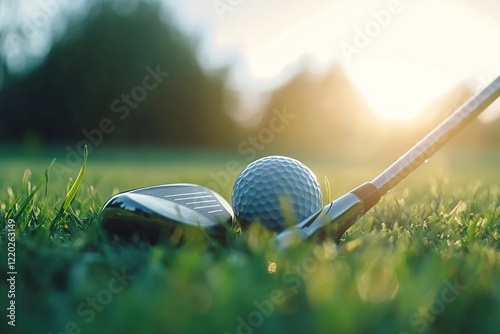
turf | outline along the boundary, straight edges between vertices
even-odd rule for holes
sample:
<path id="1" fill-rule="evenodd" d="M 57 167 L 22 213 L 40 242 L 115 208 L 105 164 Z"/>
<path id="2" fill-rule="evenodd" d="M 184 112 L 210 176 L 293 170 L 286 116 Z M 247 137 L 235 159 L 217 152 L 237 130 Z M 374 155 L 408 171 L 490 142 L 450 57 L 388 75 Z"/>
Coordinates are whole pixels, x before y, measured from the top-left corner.
<path id="1" fill-rule="evenodd" d="M 339 245 L 304 243 L 284 252 L 278 252 L 269 241 L 273 235 L 255 225 L 245 233 L 236 232 L 226 247 L 214 246 L 207 242 L 191 243 L 175 249 L 168 241 L 152 247 L 139 242 L 125 243 L 105 237 L 99 229 L 98 213 L 107 198 L 118 191 L 153 184 L 177 182 L 208 184 L 217 179 L 220 192 L 228 199 L 235 174 L 225 174 L 227 162 L 239 158 L 220 152 L 132 152 L 91 154 L 82 181 L 77 183 L 80 166 L 59 179 L 53 168 L 45 175 L 53 157 L 62 157 L 64 153 L 51 151 L 38 155 L 11 152 L 1 157 L 0 234 L 2 314 L 1 333 L 333 333 L 478 333 L 497 332 L 500 309 L 500 185 L 499 162 L 495 152 L 445 152 L 403 181 L 349 231 Z M 335 197 L 376 175 L 389 162 L 383 161 L 372 164 L 310 159 L 306 155 L 302 159 L 315 171 L 321 181 L 329 179 L 331 197 Z M 15 220 L 16 250 L 16 328 L 7 325 L 7 251 L 9 218 Z M 238 161 L 243 168 L 247 161 Z"/>

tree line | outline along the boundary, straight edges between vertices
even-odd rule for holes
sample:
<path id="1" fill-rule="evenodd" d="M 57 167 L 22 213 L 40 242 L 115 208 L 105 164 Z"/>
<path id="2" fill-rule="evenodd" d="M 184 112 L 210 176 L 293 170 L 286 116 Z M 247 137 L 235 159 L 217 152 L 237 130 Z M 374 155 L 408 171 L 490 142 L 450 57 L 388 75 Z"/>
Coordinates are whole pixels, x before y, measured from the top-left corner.
<path id="1" fill-rule="evenodd" d="M 381 120 L 374 115 L 341 68 L 337 66 L 322 75 L 312 74 L 305 68 L 286 84 L 272 92 L 266 104 L 256 115 L 260 120 L 252 127 L 243 127 L 230 116 L 236 107 L 237 98 L 227 86 L 227 67 L 209 73 L 202 68 L 197 59 L 199 51 L 196 40 L 183 34 L 167 17 L 157 14 L 163 9 L 159 1 L 140 2 L 135 10 L 127 14 L 117 13 L 112 1 L 93 2 L 87 13 L 77 23 L 69 25 L 63 37 L 54 43 L 45 59 L 35 68 L 25 75 L 12 75 L 2 57 L 3 86 L 0 92 L 0 138 L 5 142 L 16 143 L 34 141 L 46 144 L 60 144 L 86 140 L 95 144 L 122 145 L 146 145 L 188 147 L 234 148 L 255 152 L 265 148 L 313 150 L 383 151 L 385 147 L 406 147 L 435 125 L 441 115 L 436 110 L 464 100 L 472 93 L 460 87 L 425 113 L 419 123 L 393 123 Z M 498 124 L 487 126 L 475 122 L 468 134 L 484 145 L 499 143 Z M 469 137 L 460 144 L 471 142 Z"/>

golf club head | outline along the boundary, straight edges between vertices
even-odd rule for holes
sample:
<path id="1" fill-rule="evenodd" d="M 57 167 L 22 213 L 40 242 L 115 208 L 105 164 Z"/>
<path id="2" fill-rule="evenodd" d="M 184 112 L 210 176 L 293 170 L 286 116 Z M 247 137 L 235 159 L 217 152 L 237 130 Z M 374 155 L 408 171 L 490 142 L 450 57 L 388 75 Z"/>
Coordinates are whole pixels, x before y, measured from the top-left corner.
<path id="1" fill-rule="evenodd" d="M 283 249 L 306 239 L 315 238 L 322 240 L 329 238 L 338 244 L 341 238 L 344 234 L 355 222 L 375 205 L 380 199 L 379 189 L 370 183 L 365 183 L 340 197 L 332 202 L 316 213 L 297 225 L 285 230 L 277 235 L 275 239 L 278 248 Z"/>
<path id="2" fill-rule="evenodd" d="M 322 240 L 329 238 L 333 239 L 338 244 L 340 239 L 347 229 L 360 217 L 364 214 L 364 209 L 363 202 L 353 194 L 348 193 L 330 203 L 321 210 L 304 221 L 278 234 L 275 239 L 278 248 L 283 249 L 298 243 L 306 239 L 315 238 Z"/>
<path id="3" fill-rule="evenodd" d="M 120 193 L 109 199 L 102 209 L 100 215 L 101 227 L 110 235 L 115 235 L 128 241 L 135 235 L 153 244 L 167 239 L 175 245 L 179 245 L 186 241 L 198 240 L 207 238 L 221 242 L 225 241 L 227 232 L 233 221 L 234 215 L 232 208 L 222 196 L 207 188 L 192 184 L 167 184 L 136 189 Z"/>

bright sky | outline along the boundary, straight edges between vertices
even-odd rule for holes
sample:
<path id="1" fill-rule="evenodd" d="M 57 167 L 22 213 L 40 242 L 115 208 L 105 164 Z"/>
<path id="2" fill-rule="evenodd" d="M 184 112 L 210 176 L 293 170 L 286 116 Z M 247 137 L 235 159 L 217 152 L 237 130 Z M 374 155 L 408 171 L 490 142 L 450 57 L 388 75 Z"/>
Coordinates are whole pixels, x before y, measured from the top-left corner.
<path id="1" fill-rule="evenodd" d="M 300 65 L 306 62 L 314 69 L 321 70 L 340 62 L 375 111 L 382 116 L 394 119 L 405 119 L 416 115 L 441 94 L 449 90 L 465 78 L 475 78 L 479 86 L 485 85 L 500 73 L 500 6 L 497 0 L 357 0 L 314 0 L 304 1 L 282 0 L 221 0 L 211 1 L 187 0 L 181 1 L 165 0 L 177 15 L 178 22 L 187 30 L 201 36 L 203 45 L 199 60 L 209 68 L 231 63 L 231 85 L 246 97 L 249 104 L 258 100 L 259 93 L 269 90 L 284 82 L 293 75 Z"/>
<path id="2" fill-rule="evenodd" d="M 381 116 L 393 119 L 407 119 L 416 115 L 441 94 L 448 91 L 466 78 L 475 78 L 479 89 L 500 74 L 500 1 L 495 0 L 259 0 L 163 0 L 170 9 L 179 25 L 189 33 L 198 36 L 202 45 L 199 60 L 208 69 L 231 65 L 230 84 L 241 96 L 246 107 L 258 106 L 263 94 L 284 83 L 305 64 L 312 70 L 322 71 L 340 63 L 373 109 Z M 42 56 L 48 52 L 52 41 L 44 32 L 50 28 L 49 22 L 41 20 L 30 37 L 32 55 Z M 84 0 L 65 1 L 57 0 L 59 7 L 51 10 L 52 24 L 63 26 L 59 12 L 64 10 L 68 13 L 83 11 Z M 22 0 L 19 16 L 33 18 L 42 13 L 45 0 Z M 7 61 L 11 68 L 22 68 L 24 59 L 12 48 L 8 48 Z M 118 11 L 133 9 L 136 0 L 124 0 L 116 5 Z M 6 17 L 5 3 L 0 0 L 0 25 L 8 24 Z M 483 120 L 493 119 L 500 106 L 482 114 Z"/>

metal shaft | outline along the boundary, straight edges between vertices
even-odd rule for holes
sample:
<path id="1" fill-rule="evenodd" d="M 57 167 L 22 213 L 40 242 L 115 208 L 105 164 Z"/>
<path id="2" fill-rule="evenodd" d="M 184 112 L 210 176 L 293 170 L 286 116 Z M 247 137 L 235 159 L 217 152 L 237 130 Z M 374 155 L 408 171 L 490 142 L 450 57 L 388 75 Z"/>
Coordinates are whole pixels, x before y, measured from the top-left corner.
<path id="1" fill-rule="evenodd" d="M 381 196 L 385 194 L 418 167 L 435 152 L 455 134 L 484 110 L 500 96 L 500 76 L 478 94 L 472 98 L 446 119 L 431 132 L 407 152 L 387 169 L 374 179 L 371 183 L 379 189 Z"/>
<path id="2" fill-rule="evenodd" d="M 278 246 L 284 248 L 301 240 L 315 236 L 322 238 L 326 236 L 332 237 L 335 242 L 339 242 L 343 234 L 386 193 L 425 161 L 449 139 L 484 110 L 500 96 L 500 76 L 446 119 L 431 132 L 371 182 L 362 185 L 329 204 L 317 213 L 295 226 L 284 231 L 277 235 L 276 240 Z"/>

